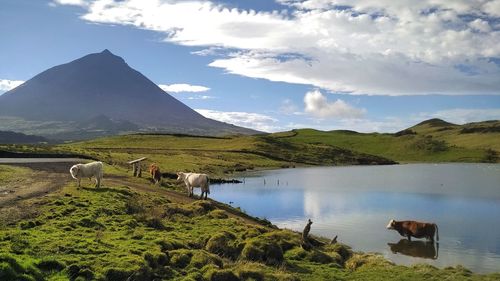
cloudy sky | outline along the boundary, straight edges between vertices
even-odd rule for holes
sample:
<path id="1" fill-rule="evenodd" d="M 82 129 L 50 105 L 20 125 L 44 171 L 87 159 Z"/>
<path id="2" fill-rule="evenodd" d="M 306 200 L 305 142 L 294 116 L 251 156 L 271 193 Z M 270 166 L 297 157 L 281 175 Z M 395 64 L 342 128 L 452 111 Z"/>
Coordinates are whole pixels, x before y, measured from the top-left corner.
<path id="1" fill-rule="evenodd" d="M 285 0 L 193 1 L 163 0 L 50 0 L 46 1 L 2 0 L 0 4 L 0 93 L 8 90 L 48 68 L 105 49 L 124 58 L 130 66 L 140 71 L 167 92 L 207 117 L 270 132 L 306 127 L 325 130 L 350 129 L 365 132 L 394 132 L 429 118 L 441 118 L 451 122 L 460 123 L 500 118 L 500 0 Z"/>

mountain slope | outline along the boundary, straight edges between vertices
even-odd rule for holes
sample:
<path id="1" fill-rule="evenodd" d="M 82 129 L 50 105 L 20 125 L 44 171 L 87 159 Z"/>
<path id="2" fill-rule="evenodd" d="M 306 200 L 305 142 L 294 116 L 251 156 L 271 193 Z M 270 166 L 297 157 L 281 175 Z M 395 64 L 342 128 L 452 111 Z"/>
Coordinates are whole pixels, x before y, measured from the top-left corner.
<path id="1" fill-rule="evenodd" d="M 215 134 L 236 133 L 251 134 L 255 131 L 212 120 L 204 117 L 168 94 L 139 72 L 133 69 L 120 57 L 113 55 L 108 49 L 100 53 L 90 54 L 74 61 L 51 68 L 37 75 L 18 87 L 0 96 L 0 111 L 2 116 L 15 116 L 27 120 L 50 121 L 79 122 L 104 115 L 108 118 L 114 120 L 125 120 L 144 128 L 163 130 L 174 132 L 193 132 L 205 134 Z"/>
<path id="2" fill-rule="evenodd" d="M 430 119 L 395 134 L 365 133 L 360 133 L 342 130 L 325 132 L 311 129 L 294 130 L 290 132 L 278 133 L 271 136 L 293 143 L 326 144 L 354 151 L 383 157 L 400 162 L 495 162 L 499 160 L 498 155 L 500 151 L 500 134 L 497 130 L 500 121 L 490 121 L 460 125 L 455 125 L 439 119 Z"/>
<path id="3" fill-rule="evenodd" d="M 0 131 L 0 144 L 34 144 L 38 143 L 47 142 L 47 139 L 44 138 L 39 136 L 29 135 L 14 132 L 10 131 Z"/>

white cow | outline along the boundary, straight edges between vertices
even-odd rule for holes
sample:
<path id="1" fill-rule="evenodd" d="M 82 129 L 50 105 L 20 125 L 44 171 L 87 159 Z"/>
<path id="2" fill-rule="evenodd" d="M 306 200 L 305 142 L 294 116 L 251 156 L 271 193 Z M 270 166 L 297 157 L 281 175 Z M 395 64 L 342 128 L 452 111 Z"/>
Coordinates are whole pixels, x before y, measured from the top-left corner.
<path id="1" fill-rule="evenodd" d="M 177 174 L 178 178 L 177 179 L 178 181 L 182 180 L 185 184 L 188 192 L 189 197 L 193 196 L 193 188 L 196 187 L 200 187 L 201 189 L 201 196 L 202 200 L 205 193 L 205 198 L 203 199 L 207 199 L 208 194 L 210 194 L 209 181 L 208 175 L 205 174 L 191 173 L 178 172 Z"/>
<path id="2" fill-rule="evenodd" d="M 73 165 L 70 169 L 70 173 L 73 178 L 77 180 L 78 186 L 80 188 L 80 184 L 81 178 L 87 178 L 92 179 L 90 178 L 95 177 L 96 181 L 96 187 L 100 188 L 100 183 L 103 177 L 103 166 L 102 162 L 90 162 L 92 163 L 83 164 L 79 164 Z"/>

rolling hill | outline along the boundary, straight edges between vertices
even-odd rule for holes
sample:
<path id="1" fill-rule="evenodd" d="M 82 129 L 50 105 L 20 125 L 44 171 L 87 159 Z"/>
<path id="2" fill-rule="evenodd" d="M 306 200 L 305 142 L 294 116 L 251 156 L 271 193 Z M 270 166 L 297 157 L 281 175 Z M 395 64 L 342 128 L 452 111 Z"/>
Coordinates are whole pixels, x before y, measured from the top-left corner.
<path id="1" fill-rule="evenodd" d="M 438 119 L 431 119 L 394 134 L 368 133 L 340 130 L 327 132 L 310 129 L 301 129 L 272 135 L 277 138 L 287 139 L 290 143 L 326 144 L 342 148 L 387 158 L 399 162 L 495 162 L 499 160 L 497 156 L 500 149 L 500 121 L 489 121 L 457 125 Z"/>
<path id="2" fill-rule="evenodd" d="M 92 138 L 96 136 L 138 131 L 154 131 L 208 135 L 239 134 L 254 134 L 259 132 L 206 118 L 171 96 L 139 72 L 131 68 L 124 59 L 113 54 L 108 49 L 98 53 L 90 54 L 71 62 L 53 67 L 35 76 L 24 83 L 0 96 L 0 110 L 1 114 L 0 130 L 18 130 L 51 138 L 70 139 Z M 101 124 L 110 125 L 103 128 Z"/>

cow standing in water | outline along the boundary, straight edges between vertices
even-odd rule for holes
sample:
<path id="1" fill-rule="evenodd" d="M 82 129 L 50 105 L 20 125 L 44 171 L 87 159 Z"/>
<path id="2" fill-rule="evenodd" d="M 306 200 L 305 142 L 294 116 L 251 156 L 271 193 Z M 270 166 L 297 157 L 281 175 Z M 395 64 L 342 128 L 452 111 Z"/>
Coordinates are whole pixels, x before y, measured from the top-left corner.
<path id="1" fill-rule="evenodd" d="M 393 229 L 397 231 L 402 236 L 407 237 L 410 242 L 412 237 L 419 238 L 426 238 L 430 240 L 430 241 L 434 241 L 434 237 L 436 234 L 436 240 L 439 241 L 438 226 L 434 223 L 429 223 L 413 221 L 396 221 L 392 219 L 387 226 L 387 229 Z"/>
<path id="2" fill-rule="evenodd" d="M 205 195 L 205 199 L 207 199 L 208 194 L 210 194 L 209 182 L 209 178 L 206 174 L 190 173 L 178 172 L 177 174 L 178 178 L 177 179 L 178 181 L 182 180 L 185 184 L 188 192 L 189 197 L 193 197 L 193 188 L 196 187 L 200 187 L 201 189 L 201 197 L 203 200 L 203 195 Z"/>

